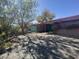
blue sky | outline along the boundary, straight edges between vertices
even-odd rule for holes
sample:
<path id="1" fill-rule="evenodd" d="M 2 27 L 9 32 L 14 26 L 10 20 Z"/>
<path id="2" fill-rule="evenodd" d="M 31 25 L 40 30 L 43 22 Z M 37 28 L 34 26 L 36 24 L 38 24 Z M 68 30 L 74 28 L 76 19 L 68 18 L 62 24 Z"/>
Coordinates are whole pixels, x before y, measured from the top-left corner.
<path id="1" fill-rule="evenodd" d="M 56 18 L 61 18 L 70 16 L 79 15 L 79 0 L 39 0 L 38 3 L 39 3 L 38 8 L 39 13 L 37 14 L 41 14 L 41 12 L 42 12 L 46 9 L 47 9 L 53 13 L 55 13 Z"/>

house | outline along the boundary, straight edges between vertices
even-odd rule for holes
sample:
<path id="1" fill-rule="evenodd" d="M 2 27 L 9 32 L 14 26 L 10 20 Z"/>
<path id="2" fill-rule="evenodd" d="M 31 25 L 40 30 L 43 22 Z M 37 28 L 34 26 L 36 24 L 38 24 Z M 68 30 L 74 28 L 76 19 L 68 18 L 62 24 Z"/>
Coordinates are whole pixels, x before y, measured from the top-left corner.
<path id="1" fill-rule="evenodd" d="M 50 22 L 42 23 L 36 25 L 37 27 L 37 32 L 48 32 L 53 31 L 51 32 L 56 31 L 57 34 L 60 35 L 71 37 L 74 37 L 78 38 L 79 36 L 79 15 L 75 15 L 77 16 L 72 16 L 64 18 L 57 19 Z"/>
<path id="2" fill-rule="evenodd" d="M 58 30 L 63 29 L 78 29 L 79 27 L 79 15 L 75 15 L 77 16 L 73 16 L 64 18 L 57 19 L 50 22 L 48 22 L 37 24 L 37 31 L 40 32 L 46 32 L 51 31 L 55 29 L 55 30 L 58 29 Z"/>
<path id="3" fill-rule="evenodd" d="M 57 19 L 53 22 L 58 26 L 56 26 L 58 29 L 57 34 L 65 36 L 72 37 L 79 38 L 79 15 L 75 15 L 77 16 L 72 16 L 64 18 L 58 19 Z"/>
<path id="4" fill-rule="evenodd" d="M 54 20 L 54 22 L 58 24 L 59 26 L 60 24 L 61 29 L 78 29 L 79 27 L 79 15 L 75 15 L 77 16 L 73 16 L 64 18 Z"/>

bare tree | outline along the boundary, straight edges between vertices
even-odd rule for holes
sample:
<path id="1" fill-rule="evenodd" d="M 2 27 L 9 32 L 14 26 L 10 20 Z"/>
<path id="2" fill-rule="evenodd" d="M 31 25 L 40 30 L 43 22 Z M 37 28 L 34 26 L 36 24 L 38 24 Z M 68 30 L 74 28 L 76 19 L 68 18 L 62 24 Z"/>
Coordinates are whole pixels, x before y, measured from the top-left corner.
<path id="1" fill-rule="evenodd" d="M 32 21 L 34 20 L 35 16 L 36 7 L 37 1 L 35 0 L 18 0 L 18 2 L 16 6 L 17 9 L 16 18 L 18 20 L 18 24 L 19 24 L 22 30 L 23 35 L 25 31 L 25 26 L 27 30 L 27 25 Z"/>

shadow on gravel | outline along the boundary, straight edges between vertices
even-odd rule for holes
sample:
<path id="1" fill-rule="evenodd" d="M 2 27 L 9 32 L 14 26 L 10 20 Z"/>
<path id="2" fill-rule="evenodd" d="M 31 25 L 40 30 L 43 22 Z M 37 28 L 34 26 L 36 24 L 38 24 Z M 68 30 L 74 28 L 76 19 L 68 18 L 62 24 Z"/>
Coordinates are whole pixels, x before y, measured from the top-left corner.
<path id="1" fill-rule="evenodd" d="M 49 35 L 57 35 L 65 37 L 74 38 L 79 39 L 79 35 L 68 34 L 60 33 L 46 33 Z"/>
<path id="2" fill-rule="evenodd" d="M 29 53 L 30 52 L 33 56 L 33 50 L 31 53 L 31 49 L 35 50 L 37 58 L 38 59 L 50 59 L 48 58 L 59 59 L 61 57 L 55 53 L 53 53 L 52 49 L 56 50 L 57 52 L 57 47 L 53 46 L 54 47 L 50 46 L 50 44 L 48 40 L 45 41 L 46 44 L 45 45 L 41 45 L 45 42 L 40 42 L 40 44 L 36 44 L 31 41 L 30 37 L 27 38 L 29 38 L 29 42 L 27 46 L 28 46 Z M 29 46 L 29 44 L 36 45 L 36 47 L 32 46 Z M 40 39 L 40 38 L 39 37 L 39 39 Z M 56 43 L 55 44 L 56 46 Z M 35 58 L 34 57 L 34 59 L 35 59 Z"/>
<path id="3" fill-rule="evenodd" d="M 12 50 L 12 48 L 4 49 L 6 48 L 0 48 L 0 55 L 1 55 L 7 52 L 11 52 Z"/>
<path id="4" fill-rule="evenodd" d="M 15 49 L 11 51 L 13 51 L 14 54 L 15 52 L 15 56 L 18 56 L 19 54 L 19 58 L 17 59 L 21 58 L 20 59 L 76 59 L 77 58 L 79 54 L 79 49 L 78 51 L 79 47 L 79 42 L 77 41 L 72 41 L 70 38 L 68 41 L 68 38 L 62 38 L 58 36 L 53 36 L 55 37 L 51 36 L 47 36 L 49 35 L 41 36 L 43 35 L 39 36 L 35 35 L 37 36 L 27 35 L 26 34 L 25 38 L 22 39 L 21 37 L 21 39 L 17 38 L 16 39 L 20 42 L 18 43 L 19 45 L 14 48 Z M 11 54 L 12 56 L 12 52 L 10 52 L 9 56 L 9 58 Z M 29 56 L 27 55 L 31 55 L 28 57 L 32 57 L 30 58 L 26 58 Z M 16 59 L 18 58 L 13 58 Z"/>
<path id="5" fill-rule="evenodd" d="M 57 37 L 55 38 L 51 38 L 53 39 L 45 38 L 48 40 L 44 40 L 46 39 L 41 37 L 43 36 L 39 37 L 36 37 L 42 42 L 38 43 L 37 42 L 35 43 L 31 40 L 33 40 L 35 39 L 28 36 L 29 42 L 28 40 L 28 44 L 24 45 L 23 43 L 23 48 L 25 46 L 26 48 L 26 46 L 28 47 L 24 50 L 26 50 L 25 54 L 30 53 L 32 55 L 33 59 L 68 59 L 69 58 L 70 59 L 76 59 L 74 57 L 70 55 L 68 58 L 67 58 L 64 57 L 58 49 L 59 49 L 56 39 L 59 39 Z M 22 58 L 25 59 L 25 57 Z M 60 41 L 59 42 L 60 44 Z"/>

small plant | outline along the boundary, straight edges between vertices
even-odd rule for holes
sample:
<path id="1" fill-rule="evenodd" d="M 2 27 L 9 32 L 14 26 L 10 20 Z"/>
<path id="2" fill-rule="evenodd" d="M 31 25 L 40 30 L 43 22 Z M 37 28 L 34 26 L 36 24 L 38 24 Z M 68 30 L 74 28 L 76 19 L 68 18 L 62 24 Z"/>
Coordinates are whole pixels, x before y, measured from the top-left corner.
<path id="1" fill-rule="evenodd" d="M 3 47 L 6 42 L 7 42 L 10 30 L 11 30 L 11 25 L 9 25 L 7 21 L 3 19 L 0 19 L 0 48 Z"/>

